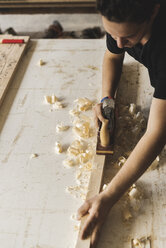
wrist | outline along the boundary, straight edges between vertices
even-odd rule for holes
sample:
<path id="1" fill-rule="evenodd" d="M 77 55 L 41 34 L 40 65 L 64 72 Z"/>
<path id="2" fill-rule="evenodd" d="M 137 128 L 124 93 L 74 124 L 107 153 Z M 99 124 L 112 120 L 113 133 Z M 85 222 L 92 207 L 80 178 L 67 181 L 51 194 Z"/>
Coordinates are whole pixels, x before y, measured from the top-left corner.
<path id="1" fill-rule="evenodd" d="M 106 189 L 100 193 L 103 200 L 109 202 L 107 203 L 111 206 L 109 207 L 113 207 L 114 205 L 117 201 L 115 195 L 114 196 L 113 192 L 110 192 Z"/>
<path id="2" fill-rule="evenodd" d="M 110 99 L 114 100 L 115 99 L 111 96 L 106 96 L 101 99 L 101 102 L 102 104 L 105 99 Z"/>

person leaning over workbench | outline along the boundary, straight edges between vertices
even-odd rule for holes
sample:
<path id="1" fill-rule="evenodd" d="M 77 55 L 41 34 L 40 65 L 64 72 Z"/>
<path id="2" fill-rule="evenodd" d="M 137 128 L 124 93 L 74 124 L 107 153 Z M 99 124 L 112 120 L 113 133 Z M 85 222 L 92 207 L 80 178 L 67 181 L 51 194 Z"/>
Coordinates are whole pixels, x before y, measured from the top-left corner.
<path id="1" fill-rule="evenodd" d="M 119 171 L 109 184 L 105 191 L 100 193 L 84 203 L 78 211 L 78 219 L 89 213 L 87 220 L 84 225 L 81 235 L 81 239 L 85 239 L 91 235 L 91 247 L 95 247 L 98 239 L 101 228 L 108 215 L 109 212 L 113 206 L 128 189 L 145 171 L 151 164 L 156 157 L 161 151 L 166 143 L 166 54 L 166 35 L 165 31 L 166 17 L 166 3 L 163 1 L 147 0 L 97 0 L 97 9 L 101 14 L 104 27 L 106 31 L 106 38 L 107 48 L 104 57 L 102 79 L 102 98 L 106 97 L 110 97 L 114 98 L 122 70 L 122 67 L 125 51 L 145 66 L 148 70 L 151 84 L 154 88 L 154 93 L 151 104 L 147 128 L 146 132 L 139 141 L 124 165 Z M 94 107 L 96 123 L 104 120 L 101 111 L 101 102 Z"/>

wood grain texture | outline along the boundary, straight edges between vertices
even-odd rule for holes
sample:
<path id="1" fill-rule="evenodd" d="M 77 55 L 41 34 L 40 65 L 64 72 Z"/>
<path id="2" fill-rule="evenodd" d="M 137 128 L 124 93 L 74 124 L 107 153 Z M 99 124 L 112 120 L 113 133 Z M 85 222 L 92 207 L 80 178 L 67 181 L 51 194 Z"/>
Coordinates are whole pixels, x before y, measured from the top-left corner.
<path id="1" fill-rule="evenodd" d="M 17 37 L 11 36 L 0 36 L 1 39 L 13 37 L 11 38 L 21 38 L 25 40 L 25 43 L 23 44 L 0 44 L 0 105 L 1 105 L 5 96 L 9 86 L 11 82 L 13 77 L 16 70 L 27 45 L 29 40 L 29 37 L 25 36 L 26 37 L 21 37 L 15 36 Z"/>

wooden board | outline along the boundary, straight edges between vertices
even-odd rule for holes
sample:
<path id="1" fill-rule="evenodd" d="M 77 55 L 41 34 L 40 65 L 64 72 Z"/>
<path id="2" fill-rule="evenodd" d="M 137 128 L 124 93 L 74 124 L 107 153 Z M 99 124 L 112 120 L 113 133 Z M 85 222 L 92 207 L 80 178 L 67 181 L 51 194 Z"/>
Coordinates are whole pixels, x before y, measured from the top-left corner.
<path id="1" fill-rule="evenodd" d="M 100 80 L 102 60 L 98 59 L 102 57 L 103 53 L 103 40 L 97 41 L 67 40 L 67 42 L 59 40 L 43 40 L 31 41 L 31 45 L 23 59 L 17 74 L 14 78 L 7 96 L 4 100 L 1 111 L 4 118 L 0 118 L 0 128 L 1 132 L 0 141 L 0 179 L 1 183 L 0 192 L 0 242 L 3 247 L 8 248 L 12 247 L 15 248 L 55 248 L 74 247 L 78 235 L 77 231 L 74 231 L 75 222 L 70 220 L 70 216 L 75 213 L 83 202 L 82 198 L 73 198 L 73 196 L 67 193 L 65 189 L 69 186 L 76 185 L 75 174 L 76 167 L 70 169 L 64 168 L 63 161 L 66 157 L 66 149 L 71 143 L 73 139 L 71 116 L 69 115 L 69 111 L 74 108 L 74 99 L 84 96 L 95 101 L 99 100 L 100 90 Z M 66 106 L 64 109 L 50 112 L 50 106 L 44 104 L 44 96 L 53 94 L 62 99 Z M 62 121 L 71 127 L 64 133 L 56 133 L 56 125 Z M 55 154 L 54 147 L 56 141 L 60 140 L 64 148 L 64 152 L 60 155 Z M 46 63 L 42 66 L 38 66 L 38 62 L 40 58 Z M 39 156 L 33 159 L 30 158 L 32 153 L 37 153 Z M 85 115 L 93 115 L 89 110 Z M 7 217 L 8 213 L 13 216 L 11 219 Z M 93 52 L 95 56 L 88 56 Z M 93 47 L 96 42 L 96 48 Z"/>
<path id="2" fill-rule="evenodd" d="M 86 200 L 90 199 L 91 198 L 100 192 L 104 169 L 105 159 L 105 155 L 95 155 L 93 166 L 89 182 L 87 196 L 86 195 Z M 88 215 L 87 215 L 83 217 L 80 224 L 80 228 L 78 236 L 78 239 L 76 244 L 76 248 L 89 248 L 90 246 L 90 238 L 83 240 L 80 239 L 80 234 L 85 223 L 88 217 Z"/>
<path id="3" fill-rule="evenodd" d="M 66 152 L 57 156 L 54 151 L 54 143 L 59 140 L 65 148 L 73 141 L 72 124 L 69 112 L 74 107 L 73 102 L 76 98 L 84 96 L 90 99 L 98 101 L 101 95 L 101 86 L 102 60 L 105 50 L 105 40 L 58 40 L 32 40 L 28 51 L 22 60 L 8 92 L 1 107 L 0 130 L 0 226 L 0 244 L 4 248 L 74 248 L 77 240 L 78 232 L 74 227 L 78 223 L 71 220 L 71 215 L 76 212 L 83 203 L 82 199 L 73 197 L 65 191 L 66 187 L 76 185 L 75 174 L 76 166 L 70 169 L 64 168 L 63 161 L 66 157 Z M 142 186 L 145 197 L 141 202 L 142 210 L 128 223 L 124 223 L 121 216 L 122 205 L 119 201 L 112 209 L 102 229 L 98 247 L 103 248 L 131 248 L 131 239 L 146 236 L 152 236 L 152 248 L 165 248 L 166 240 L 166 223 L 165 219 L 166 213 L 165 191 L 166 185 L 166 162 L 162 156 L 161 162 L 157 170 L 146 172 L 138 182 Z M 125 64 L 119 90 L 119 98 L 123 103 L 128 104 L 133 102 L 141 106 L 146 113 L 150 106 L 153 91 L 150 85 L 147 70 L 130 57 L 125 55 Z M 56 94 L 67 106 L 59 111 L 50 111 L 50 106 L 44 104 L 44 95 Z M 110 161 L 106 159 L 104 178 L 104 183 L 108 183 L 116 172 Z M 57 134 L 55 130 L 57 124 L 62 121 L 71 127 L 66 132 Z M 46 62 L 41 68 L 37 64 L 40 58 Z M 38 153 L 38 158 L 30 159 L 31 153 Z"/>
<path id="4" fill-rule="evenodd" d="M 0 105 L 1 105 L 4 98 L 11 82 L 21 59 L 29 40 L 29 37 L 27 36 L 20 37 L 16 36 L 8 36 L 0 35 L 0 39 L 8 38 L 12 37 L 13 38 L 19 39 L 20 38 L 25 40 L 25 43 L 23 44 L 0 44 L 0 59 L 1 57 L 0 66 Z"/>

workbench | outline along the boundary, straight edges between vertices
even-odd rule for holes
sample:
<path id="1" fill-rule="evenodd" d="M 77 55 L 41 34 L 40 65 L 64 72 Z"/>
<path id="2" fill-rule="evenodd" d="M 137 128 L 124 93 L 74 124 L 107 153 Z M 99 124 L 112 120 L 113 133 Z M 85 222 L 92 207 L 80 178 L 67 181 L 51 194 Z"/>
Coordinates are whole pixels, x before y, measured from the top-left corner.
<path id="1" fill-rule="evenodd" d="M 66 148 L 72 142 L 73 136 L 71 128 L 64 133 L 56 133 L 56 125 L 60 120 L 71 127 L 71 118 L 68 111 L 73 108 L 73 101 L 77 98 L 85 96 L 92 100 L 99 101 L 101 94 L 101 74 L 102 60 L 105 49 L 105 40 L 32 40 L 29 45 L 20 63 L 12 83 L 0 109 L 0 247 L 7 248 L 74 248 L 78 233 L 74 226 L 77 225 L 69 217 L 76 212 L 84 200 L 73 197 L 65 192 L 66 186 L 75 185 L 74 173 L 76 168 L 67 169 L 63 167 L 65 152 L 59 155 L 55 154 L 54 147 L 56 140 L 60 141 Z M 145 173 L 139 180 L 146 197 L 141 201 L 142 206 L 141 211 L 130 223 L 123 223 L 120 212 L 121 207 L 119 202 L 114 206 L 103 228 L 98 248 L 131 248 L 131 238 L 138 238 L 144 236 L 152 236 L 152 248 L 165 248 L 166 242 L 166 165 L 165 154 L 163 150 L 159 168 Z M 119 100 L 124 104 L 135 103 L 141 107 L 146 117 L 149 111 L 153 90 L 150 85 L 147 70 L 131 58 L 126 56 L 119 92 Z M 54 94 L 65 103 L 65 108 L 51 112 L 49 105 L 44 104 L 44 96 Z M 110 157 L 106 161 L 105 176 L 107 180 L 112 177 L 116 169 L 109 167 Z M 45 65 L 37 66 L 39 59 L 45 60 Z M 39 154 L 37 158 L 30 158 L 33 153 Z"/>

